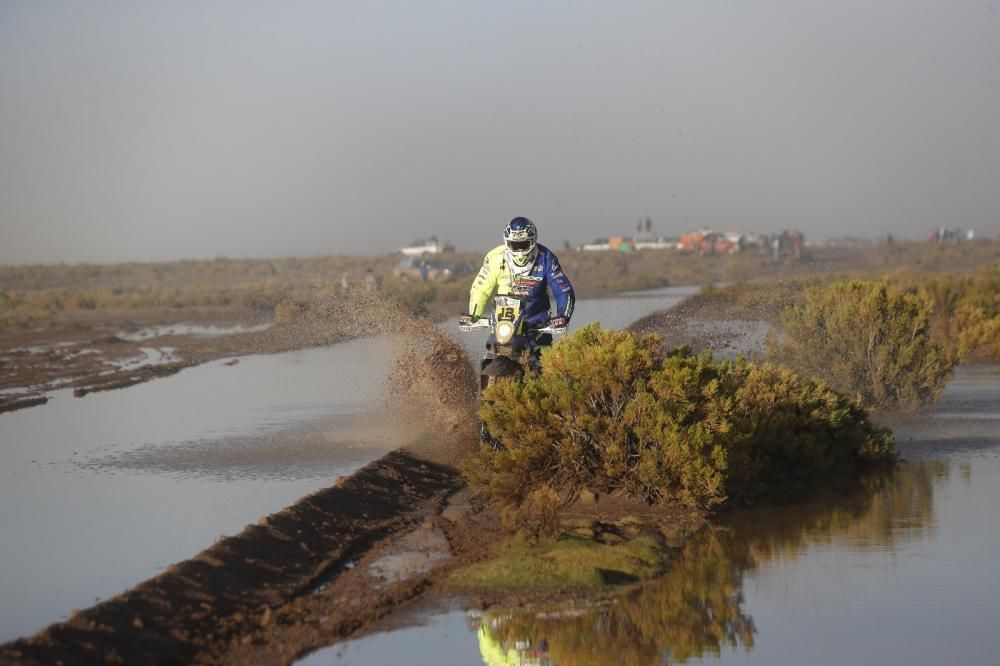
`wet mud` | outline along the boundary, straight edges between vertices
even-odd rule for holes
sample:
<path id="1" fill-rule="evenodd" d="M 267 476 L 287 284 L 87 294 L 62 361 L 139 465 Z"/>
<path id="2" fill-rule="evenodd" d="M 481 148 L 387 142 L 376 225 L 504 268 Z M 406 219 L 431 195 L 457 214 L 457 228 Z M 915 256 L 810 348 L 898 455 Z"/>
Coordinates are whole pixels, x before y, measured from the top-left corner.
<path id="1" fill-rule="evenodd" d="M 377 295 L 363 295 L 348 300 L 317 289 L 312 309 L 281 320 L 262 322 L 258 314 L 211 310 L 201 313 L 184 312 L 185 320 L 178 323 L 176 313 L 158 310 L 130 320 L 108 319 L 69 323 L 46 330 L 0 332 L 0 412 L 26 406 L 23 401 L 57 389 L 71 388 L 77 398 L 96 392 L 125 388 L 215 360 L 254 354 L 272 354 L 333 344 L 364 336 L 391 334 L 407 316 L 397 306 Z"/>
<path id="2" fill-rule="evenodd" d="M 770 300 L 757 302 L 740 303 L 727 299 L 724 294 L 694 294 L 672 308 L 645 316 L 632 323 L 627 329 L 639 334 L 654 333 L 662 337 L 665 347 L 672 348 L 684 345 L 696 352 L 711 351 L 717 356 L 725 358 L 740 356 L 748 358 L 757 358 L 764 355 L 767 337 L 776 331 L 776 322 L 784 304 Z"/>
<path id="3" fill-rule="evenodd" d="M 72 614 L 68 621 L 54 624 L 35 635 L 0 646 L 0 661 L 7 663 L 56 664 L 113 663 L 286 663 L 305 652 L 348 635 L 426 589 L 429 570 L 388 579 L 358 564 L 379 554 L 377 546 L 430 523 L 445 507 L 445 499 L 464 485 L 457 470 L 399 451 L 389 454 L 331 488 L 313 494 L 235 535 L 221 540 L 193 558 L 173 566 L 164 573 L 94 607 Z"/>
<path id="4" fill-rule="evenodd" d="M 49 398 L 45 396 L 34 395 L 30 395 L 0 396 L 0 412 L 10 412 L 37 406 L 47 404 Z"/>
<path id="5" fill-rule="evenodd" d="M 0 330 L 0 411 L 11 411 L 22 398 L 62 388 L 81 389 L 81 395 L 94 391 L 128 386 L 160 376 L 140 370 L 151 365 L 167 365 L 194 357 L 197 350 L 220 341 L 229 344 L 252 345 L 260 326 L 259 314 L 207 308 L 180 312 L 167 309 L 134 312 L 127 318 L 107 313 L 86 313 L 71 321 L 59 321 L 32 328 Z"/>
<path id="6" fill-rule="evenodd" d="M 314 327 L 292 331 L 284 326 L 272 330 L 243 332 L 209 338 L 168 332 L 148 338 L 126 339 L 117 335 L 101 335 L 68 341 L 0 349 L 0 412 L 26 407 L 25 401 L 53 390 L 71 388 L 75 397 L 82 397 L 95 392 L 125 388 L 177 373 L 184 369 L 222 358 L 261 353 L 275 353 L 342 341 L 349 337 L 339 332 L 332 332 L 324 336 Z"/>

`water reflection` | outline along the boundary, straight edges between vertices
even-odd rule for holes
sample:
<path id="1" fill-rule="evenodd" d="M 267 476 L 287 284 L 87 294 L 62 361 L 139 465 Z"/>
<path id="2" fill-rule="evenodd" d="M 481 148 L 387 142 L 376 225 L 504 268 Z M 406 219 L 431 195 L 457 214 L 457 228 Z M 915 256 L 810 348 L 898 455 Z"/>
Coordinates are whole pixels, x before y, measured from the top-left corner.
<path id="1" fill-rule="evenodd" d="M 822 492 L 807 504 L 733 512 L 688 543 L 667 575 L 623 594 L 603 606 L 577 613 L 490 613 L 483 617 L 477 632 L 484 661 L 489 664 L 553 664 L 612 663 L 621 664 L 682 663 L 695 658 L 720 655 L 724 648 L 752 650 L 758 630 L 744 602 L 744 576 L 767 565 L 792 562 L 810 547 L 825 546 L 843 550 L 891 551 L 901 545 L 934 537 L 934 488 L 949 475 L 948 463 L 938 460 L 904 464 L 894 473 L 884 473 L 857 480 L 850 489 L 838 488 Z"/>
<path id="2" fill-rule="evenodd" d="M 316 652 L 303 659 L 303 664 L 368 664 L 405 663 L 414 666 L 448 663 L 529 664 L 681 663 L 842 665 L 847 664 L 893 664 L 996 663 L 996 618 L 1000 616 L 1000 511 L 1000 442 L 995 421 L 1000 409 L 1000 377 L 997 367 L 961 367 L 937 404 L 926 413 L 892 423 L 904 461 L 895 473 L 856 480 L 853 488 L 835 488 L 813 494 L 806 503 L 731 512 L 684 549 L 668 576 L 627 592 L 600 608 L 561 607 L 546 613 L 491 612 L 483 617 L 452 610 L 415 609 L 410 620 L 398 616 L 381 631 Z"/>

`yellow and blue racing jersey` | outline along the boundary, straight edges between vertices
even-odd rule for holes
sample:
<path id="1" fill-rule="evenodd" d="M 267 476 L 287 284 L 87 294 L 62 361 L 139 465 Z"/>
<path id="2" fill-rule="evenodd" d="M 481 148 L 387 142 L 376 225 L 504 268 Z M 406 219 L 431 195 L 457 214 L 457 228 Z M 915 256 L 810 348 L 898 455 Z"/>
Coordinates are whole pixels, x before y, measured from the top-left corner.
<path id="1" fill-rule="evenodd" d="M 555 299 L 557 316 L 565 317 L 568 322 L 573 313 L 575 297 L 572 285 L 563 272 L 556 256 L 545 246 L 537 244 L 538 252 L 531 269 L 515 275 L 509 268 L 504 245 L 500 245 L 487 253 L 480 271 L 474 281 L 470 292 L 469 313 L 478 316 L 483 316 L 488 302 L 495 290 L 498 295 L 508 295 L 525 299 L 526 322 L 535 326 L 544 326 L 548 321 L 550 305 L 549 290 Z"/>

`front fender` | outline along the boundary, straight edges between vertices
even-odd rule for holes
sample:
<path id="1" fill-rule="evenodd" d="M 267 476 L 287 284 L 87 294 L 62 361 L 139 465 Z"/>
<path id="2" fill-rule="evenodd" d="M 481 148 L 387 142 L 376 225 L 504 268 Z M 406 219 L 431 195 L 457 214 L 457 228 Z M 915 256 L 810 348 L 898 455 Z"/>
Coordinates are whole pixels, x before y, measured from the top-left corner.
<path id="1" fill-rule="evenodd" d="M 491 359 L 483 359 L 481 369 L 481 374 L 490 377 L 513 377 L 518 378 L 523 375 L 524 370 L 520 363 L 508 357 L 502 356 L 498 356 Z"/>

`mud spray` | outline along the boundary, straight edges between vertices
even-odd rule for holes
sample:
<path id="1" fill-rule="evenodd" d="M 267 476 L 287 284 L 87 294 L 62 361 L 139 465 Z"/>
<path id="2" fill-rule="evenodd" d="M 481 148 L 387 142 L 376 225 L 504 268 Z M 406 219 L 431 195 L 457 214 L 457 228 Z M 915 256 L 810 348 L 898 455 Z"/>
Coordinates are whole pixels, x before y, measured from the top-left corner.
<path id="1" fill-rule="evenodd" d="M 325 285 L 304 288 L 292 305 L 276 311 L 276 325 L 268 334 L 285 337 L 287 347 L 323 345 L 354 338 L 377 336 L 390 343 L 396 362 L 385 383 L 381 405 L 372 417 L 371 430 L 384 433 L 392 430 L 391 440 L 402 443 L 405 448 L 433 461 L 452 464 L 474 450 L 478 440 L 476 435 L 477 377 L 470 358 L 461 345 L 447 336 L 428 316 L 401 305 L 399 301 L 378 293 L 348 293 Z"/>
<path id="2" fill-rule="evenodd" d="M 385 400 L 387 411 L 397 420 L 414 429 L 415 437 L 407 447 L 420 455 L 436 462 L 452 464 L 474 451 L 478 441 L 476 433 L 477 416 L 476 377 L 471 361 L 460 345 L 426 322 L 415 337 L 398 337 L 393 340 L 400 344 L 396 364 L 386 383 Z"/>

